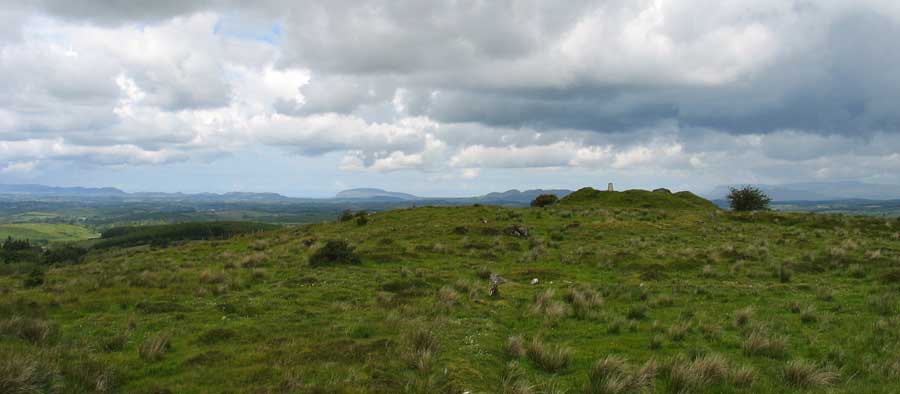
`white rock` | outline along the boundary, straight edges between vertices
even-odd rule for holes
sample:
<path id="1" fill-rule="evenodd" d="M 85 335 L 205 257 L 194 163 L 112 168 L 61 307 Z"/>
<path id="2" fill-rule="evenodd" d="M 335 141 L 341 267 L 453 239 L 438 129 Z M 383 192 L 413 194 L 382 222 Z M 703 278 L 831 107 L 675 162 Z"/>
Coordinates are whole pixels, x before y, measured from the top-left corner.
<path id="1" fill-rule="evenodd" d="M 539 283 L 539 279 L 538 278 L 534 278 L 531 280 L 531 284 L 534 285 L 535 285 Z"/>

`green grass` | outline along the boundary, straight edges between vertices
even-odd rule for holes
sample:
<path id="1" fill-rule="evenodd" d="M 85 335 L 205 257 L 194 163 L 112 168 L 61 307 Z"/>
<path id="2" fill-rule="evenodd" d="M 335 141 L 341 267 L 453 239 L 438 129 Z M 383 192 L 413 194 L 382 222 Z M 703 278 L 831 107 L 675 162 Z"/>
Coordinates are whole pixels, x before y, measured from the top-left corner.
<path id="1" fill-rule="evenodd" d="M 103 382 L 110 392 L 235 393 L 436 393 L 557 392 L 675 392 L 682 388 L 709 393 L 785 392 L 900 393 L 900 318 L 897 314 L 900 286 L 892 275 L 900 265 L 900 220 L 780 213 L 734 214 L 711 209 L 608 209 L 591 202 L 538 209 L 510 209 L 486 206 L 401 209 L 370 215 L 368 223 L 325 223 L 239 236 L 228 240 L 194 241 L 167 248 L 135 247 L 92 251 L 84 264 L 49 267 L 43 287 L 23 288 L 24 274 L 0 274 L 0 322 L 20 316 L 30 323 L 0 323 L 0 354 L 35 367 L 37 384 L 55 379 L 71 383 L 61 392 L 103 392 L 88 383 Z M 327 241 L 342 238 L 354 246 L 361 263 L 310 267 L 306 260 Z M 490 272 L 506 278 L 497 298 L 488 297 Z M 529 238 L 507 235 L 507 227 L 527 226 Z M 793 271 L 789 282 L 781 281 L 777 272 L 782 263 Z M 531 342 L 537 338 L 544 347 L 536 350 Z"/>
<path id="2" fill-rule="evenodd" d="M 39 243 L 76 241 L 99 237 L 99 235 L 87 228 L 75 225 L 67 224 L 24 223 L 17 223 L 15 224 L 0 224 L 0 239 L 5 239 L 9 237 L 20 239 L 27 239 Z"/>

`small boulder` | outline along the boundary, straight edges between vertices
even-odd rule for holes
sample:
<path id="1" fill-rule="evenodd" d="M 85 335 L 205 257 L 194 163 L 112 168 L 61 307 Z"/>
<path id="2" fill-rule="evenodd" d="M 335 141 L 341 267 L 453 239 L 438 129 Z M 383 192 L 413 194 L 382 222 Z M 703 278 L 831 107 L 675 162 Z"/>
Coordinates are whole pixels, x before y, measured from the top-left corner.
<path id="1" fill-rule="evenodd" d="M 539 279 L 537 278 L 533 278 L 530 283 L 533 285 L 537 285 L 539 283 Z"/>
<path id="2" fill-rule="evenodd" d="M 512 236 L 521 238 L 525 238 L 529 237 L 529 231 L 526 227 L 519 225 L 513 225 L 505 229 L 505 234 Z"/>

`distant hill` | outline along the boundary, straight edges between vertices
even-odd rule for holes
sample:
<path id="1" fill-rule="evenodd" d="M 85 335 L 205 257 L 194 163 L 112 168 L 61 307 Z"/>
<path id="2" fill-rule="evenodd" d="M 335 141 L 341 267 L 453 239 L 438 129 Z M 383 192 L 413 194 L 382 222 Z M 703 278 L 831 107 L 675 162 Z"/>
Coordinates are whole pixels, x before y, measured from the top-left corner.
<path id="1" fill-rule="evenodd" d="M 543 194 L 553 194 L 560 198 L 562 198 L 573 192 L 571 190 L 559 189 L 537 189 L 521 191 L 514 189 L 503 192 L 497 192 L 489 193 L 485 195 L 473 198 L 473 199 L 488 202 L 511 202 L 523 204 L 528 204 L 536 197 Z"/>
<path id="2" fill-rule="evenodd" d="M 618 192 L 600 191 L 592 188 L 586 187 L 572 193 L 560 200 L 560 205 L 567 206 L 584 206 L 610 208 L 642 208 L 688 210 L 715 210 L 719 209 L 714 203 L 687 191 L 672 193 L 664 189 L 659 189 L 655 191 L 637 190 L 637 189 Z"/>
<path id="3" fill-rule="evenodd" d="M 411 194 L 396 192 L 385 191 L 385 190 L 374 188 L 356 188 L 342 191 L 336 194 L 334 198 L 337 199 L 389 199 L 406 200 L 410 201 L 424 199 L 422 198 Z"/>
<path id="4" fill-rule="evenodd" d="M 871 184 L 853 181 L 843 182 L 814 182 L 773 185 L 763 184 L 754 184 L 750 185 L 760 189 L 770 196 L 774 201 L 820 201 L 856 199 L 883 200 L 900 199 L 900 185 L 878 184 Z M 707 195 L 710 199 L 724 199 L 729 192 L 729 187 L 740 187 L 745 185 L 720 185 Z"/>
<path id="5" fill-rule="evenodd" d="M 0 194 L 25 194 L 48 195 L 73 196 L 89 196 L 93 197 L 102 196 L 121 196 L 128 195 L 124 191 L 110 187 L 97 188 L 81 187 L 60 187 L 32 184 L 0 184 Z"/>

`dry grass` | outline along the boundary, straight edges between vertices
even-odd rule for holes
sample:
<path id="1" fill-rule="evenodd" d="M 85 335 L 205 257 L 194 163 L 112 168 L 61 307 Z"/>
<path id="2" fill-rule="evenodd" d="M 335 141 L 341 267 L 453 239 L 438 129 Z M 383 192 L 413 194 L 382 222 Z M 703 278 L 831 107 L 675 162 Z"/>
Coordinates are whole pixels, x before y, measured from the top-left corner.
<path id="1" fill-rule="evenodd" d="M 507 364 L 502 373 L 500 387 L 497 393 L 504 394 L 531 394 L 535 392 L 534 388 L 527 379 L 526 372 L 522 369 L 517 361 L 512 361 Z"/>
<path id="2" fill-rule="evenodd" d="M 6 335 L 16 337 L 34 344 L 43 344 L 49 341 L 56 333 L 56 325 L 52 322 L 46 320 L 25 318 L 16 316 L 11 318 L 0 321 L 0 335 Z"/>
<path id="3" fill-rule="evenodd" d="M 739 310 L 735 312 L 734 317 L 734 326 L 739 328 L 746 327 L 750 323 L 752 315 L 753 315 L 753 311 L 752 307 L 747 307 Z"/>
<path id="4" fill-rule="evenodd" d="M 436 295 L 437 301 L 441 304 L 445 306 L 452 306 L 458 303 L 459 296 L 456 290 L 449 286 L 443 286 L 437 291 Z"/>
<path id="5" fill-rule="evenodd" d="M 531 359 L 533 363 L 541 369 L 547 372 L 553 373 L 561 371 L 567 368 L 572 363 L 572 351 L 565 347 L 550 345 L 546 345 L 535 337 L 528 345 L 526 352 L 527 356 Z"/>
<path id="6" fill-rule="evenodd" d="M 524 340 L 522 336 L 516 335 L 518 336 L 512 336 L 508 338 L 506 349 L 506 353 L 510 356 L 514 358 L 520 358 L 526 355 L 526 350 Z"/>
<path id="7" fill-rule="evenodd" d="M 730 376 L 730 380 L 733 385 L 740 388 L 748 388 L 753 386 L 757 379 L 757 375 L 756 371 L 753 367 L 747 366 L 740 366 L 733 370 Z"/>
<path id="8" fill-rule="evenodd" d="M 438 354 L 439 348 L 439 339 L 434 331 L 421 326 L 416 326 L 406 333 L 404 338 L 405 346 L 403 357 L 410 367 L 424 373 L 429 371 Z"/>
<path id="9" fill-rule="evenodd" d="M 574 289 L 569 289 L 564 298 L 572 306 L 574 315 L 579 319 L 589 319 L 596 318 L 599 313 L 598 308 L 603 305 L 604 301 L 602 297 L 594 291 L 589 289 L 581 290 L 572 288 Z"/>
<path id="10" fill-rule="evenodd" d="M 583 391 L 588 394 L 619 394 L 642 393 L 652 389 L 657 371 L 657 364 L 652 359 L 640 368 L 632 370 L 624 359 L 617 356 L 608 356 L 597 361 L 588 372 L 588 382 Z"/>
<path id="11" fill-rule="evenodd" d="M 146 339 L 140 346 L 138 350 L 140 358 L 149 361 L 157 361 L 161 360 L 170 347 L 171 336 L 165 333 L 161 333 Z"/>
<path id="12" fill-rule="evenodd" d="M 724 381 L 728 375 L 729 370 L 727 361 L 723 356 L 716 354 L 712 354 L 702 356 L 690 361 L 684 358 L 676 358 L 672 364 L 669 373 L 670 392 L 677 393 L 694 392 L 702 389 L 709 385 L 719 383 Z"/>
<path id="13" fill-rule="evenodd" d="M 46 363 L 34 354 L 14 353 L 4 349 L 0 354 L 0 392 L 5 394 L 56 393 L 62 392 L 62 381 L 56 366 Z"/>
<path id="14" fill-rule="evenodd" d="M 791 360 L 785 366 L 782 372 L 782 376 L 786 384 L 793 387 L 806 388 L 829 386 L 837 382 L 839 376 L 837 372 L 822 368 L 814 363 L 804 360 Z"/>
<path id="15" fill-rule="evenodd" d="M 199 279 L 201 283 L 210 284 L 220 284 L 225 282 L 227 278 L 226 272 L 208 269 L 204 269 L 200 274 Z"/>
<path id="16" fill-rule="evenodd" d="M 782 337 L 776 336 L 772 336 L 762 330 L 753 330 L 743 342 L 741 346 L 744 353 L 749 356 L 760 356 L 772 358 L 783 358 L 787 352 L 787 341 Z"/>

